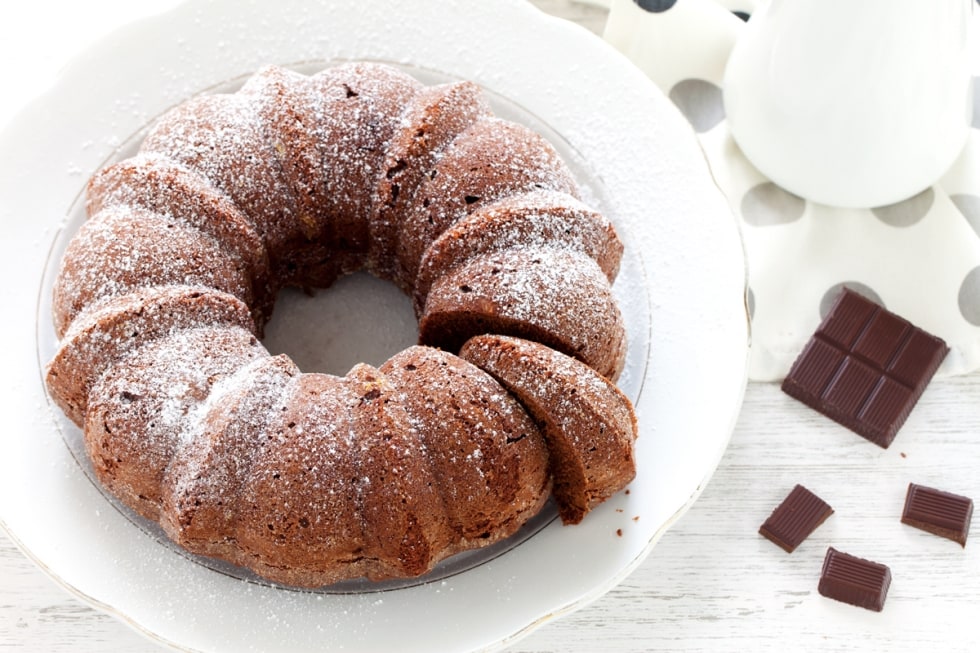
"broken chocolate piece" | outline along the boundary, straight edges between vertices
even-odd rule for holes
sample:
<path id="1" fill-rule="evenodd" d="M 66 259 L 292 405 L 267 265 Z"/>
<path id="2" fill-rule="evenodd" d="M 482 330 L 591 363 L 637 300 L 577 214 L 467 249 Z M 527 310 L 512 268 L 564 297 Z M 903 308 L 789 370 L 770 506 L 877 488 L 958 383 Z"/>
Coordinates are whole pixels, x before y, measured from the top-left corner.
<path id="1" fill-rule="evenodd" d="M 797 484 L 789 494 L 772 513 L 760 528 L 759 533 L 789 553 L 791 553 L 821 524 L 835 511 L 829 505 L 802 485 Z"/>
<path id="2" fill-rule="evenodd" d="M 883 608 L 891 580 L 891 570 L 885 565 L 838 551 L 830 546 L 826 554 L 818 587 L 819 593 L 826 597 L 863 608 L 880 612 Z"/>
<path id="3" fill-rule="evenodd" d="M 793 365 L 782 385 L 783 391 L 883 448 L 888 447 L 948 352 L 948 348 L 943 340 L 926 332 L 853 291 L 845 288 L 826 317 Z"/>
<path id="4" fill-rule="evenodd" d="M 970 498 L 911 483 L 910 482 L 907 494 L 901 522 L 915 527 L 936 535 L 950 539 L 965 547 L 973 511 L 973 502 Z"/>

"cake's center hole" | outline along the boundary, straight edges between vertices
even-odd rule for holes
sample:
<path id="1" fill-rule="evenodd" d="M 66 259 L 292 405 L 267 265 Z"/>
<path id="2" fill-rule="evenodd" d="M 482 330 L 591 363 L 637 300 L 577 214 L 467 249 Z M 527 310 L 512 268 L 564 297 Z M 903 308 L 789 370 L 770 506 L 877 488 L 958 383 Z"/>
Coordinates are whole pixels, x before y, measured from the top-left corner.
<path id="1" fill-rule="evenodd" d="M 297 289 L 287 288 L 279 293 L 274 313 L 266 328 L 263 343 L 272 354 L 286 353 L 305 372 L 321 372 L 343 376 L 358 362 L 378 366 L 397 352 L 417 343 L 418 327 L 410 299 L 393 284 L 362 271 L 339 279 L 331 288 L 317 291 L 312 297 Z"/>

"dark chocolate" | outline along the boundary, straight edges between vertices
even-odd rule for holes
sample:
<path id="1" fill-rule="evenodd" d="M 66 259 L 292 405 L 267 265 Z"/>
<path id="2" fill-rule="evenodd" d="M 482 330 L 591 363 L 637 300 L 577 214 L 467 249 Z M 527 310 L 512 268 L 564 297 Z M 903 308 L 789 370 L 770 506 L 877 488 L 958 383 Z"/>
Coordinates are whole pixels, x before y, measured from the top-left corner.
<path id="1" fill-rule="evenodd" d="M 819 593 L 826 597 L 846 603 L 878 612 L 882 611 L 891 581 L 891 570 L 885 565 L 838 551 L 831 547 L 826 554 L 818 587 Z"/>
<path id="2" fill-rule="evenodd" d="M 948 348 L 943 340 L 926 332 L 853 291 L 845 288 L 826 317 L 793 365 L 782 385 L 783 391 L 883 448 L 888 447 L 948 352 Z"/>
<path id="3" fill-rule="evenodd" d="M 759 529 L 759 533 L 789 553 L 791 553 L 821 524 L 835 511 L 825 502 L 802 485 L 797 484 Z"/>
<path id="4" fill-rule="evenodd" d="M 950 539 L 965 547 L 973 512 L 973 502 L 970 498 L 923 486 L 910 483 L 908 489 L 901 522 L 915 527 L 936 535 Z"/>

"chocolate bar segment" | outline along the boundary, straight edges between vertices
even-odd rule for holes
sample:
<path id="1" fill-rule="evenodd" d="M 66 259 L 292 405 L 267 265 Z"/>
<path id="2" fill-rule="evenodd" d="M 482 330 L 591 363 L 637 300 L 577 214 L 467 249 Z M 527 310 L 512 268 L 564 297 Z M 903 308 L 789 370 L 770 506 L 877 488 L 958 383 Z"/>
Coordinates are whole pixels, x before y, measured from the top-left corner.
<path id="1" fill-rule="evenodd" d="M 965 547 L 973 512 L 973 502 L 970 498 L 915 484 L 910 482 L 907 494 L 901 522 L 915 527 L 936 535 L 950 539 Z"/>
<path id="2" fill-rule="evenodd" d="M 924 331 L 855 292 L 845 288 L 826 317 L 793 365 L 782 385 L 783 391 L 885 449 L 890 445 L 949 350 L 943 340 Z"/>
<path id="3" fill-rule="evenodd" d="M 860 607 L 879 612 L 883 609 L 884 604 L 891 581 L 891 570 L 885 565 L 838 551 L 830 546 L 826 554 L 818 587 L 819 593 L 826 597 Z"/>
<path id="4" fill-rule="evenodd" d="M 789 494 L 772 513 L 760 528 L 759 533 L 789 553 L 791 553 L 821 524 L 835 511 L 829 505 L 802 485 L 797 484 Z"/>

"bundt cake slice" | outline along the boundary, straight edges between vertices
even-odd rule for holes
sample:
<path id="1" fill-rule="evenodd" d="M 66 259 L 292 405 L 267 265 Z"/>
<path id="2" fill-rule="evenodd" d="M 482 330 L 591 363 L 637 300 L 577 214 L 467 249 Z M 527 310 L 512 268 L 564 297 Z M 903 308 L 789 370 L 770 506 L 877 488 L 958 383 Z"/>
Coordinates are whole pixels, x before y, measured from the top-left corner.
<path id="1" fill-rule="evenodd" d="M 247 218 L 263 240 L 274 269 L 278 273 L 288 262 L 303 234 L 306 226 L 298 219 L 299 211 L 296 198 L 288 183 L 272 144 L 266 139 L 254 98 L 239 94 L 215 94 L 195 97 L 167 112 L 153 126 L 142 143 L 140 153 L 157 154 L 197 173 L 230 198 Z"/>
<path id="2" fill-rule="evenodd" d="M 578 197 L 578 188 L 568 169 L 552 146 L 542 137 L 527 127 L 493 117 L 486 117 L 477 121 L 455 139 L 424 178 L 413 198 L 413 204 L 404 215 L 398 239 L 398 276 L 414 283 L 421 260 L 426 250 L 439 235 L 458 220 L 485 205 L 509 195 L 540 189 L 560 191 Z"/>
<path id="3" fill-rule="evenodd" d="M 403 216 L 412 204 L 415 193 L 425 174 L 430 172 L 446 147 L 460 134 L 482 117 L 490 115 L 491 111 L 478 86 L 469 81 L 426 87 L 409 102 L 402 115 L 399 126 L 387 148 L 369 222 L 371 241 L 368 268 L 379 277 L 392 280 L 407 293 L 411 287 L 412 279 L 398 276 L 395 255 Z"/>
<path id="4" fill-rule="evenodd" d="M 227 380 L 214 397 L 208 399 L 208 407 L 188 441 L 171 463 L 163 482 L 163 509 L 161 513 L 161 525 L 170 538 L 193 553 L 217 557 L 247 565 L 250 561 L 235 539 L 238 526 L 241 494 L 265 435 L 286 408 L 287 397 L 291 396 L 301 372 L 287 356 L 256 358 Z"/>
<path id="5" fill-rule="evenodd" d="M 330 68 L 308 78 L 309 91 L 316 99 L 314 135 L 320 146 L 321 169 L 325 171 L 325 184 L 319 199 L 321 213 L 332 223 L 333 237 L 329 240 L 338 251 L 358 253 L 362 266 L 369 249 L 370 238 L 368 218 L 372 210 L 376 189 L 383 172 L 387 146 L 399 129 L 404 109 L 423 87 L 412 77 L 390 66 L 358 62 Z"/>
<path id="6" fill-rule="evenodd" d="M 259 121 L 296 199 L 302 238 L 292 248 L 291 260 L 287 264 L 287 284 L 321 287 L 330 285 L 337 277 L 363 267 L 370 240 L 366 216 L 373 200 L 371 190 L 380 173 L 381 162 L 404 107 L 422 87 L 413 78 L 390 67 L 363 63 L 351 63 L 331 68 L 310 77 L 274 66 L 264 68 L 246 82 L 241 92 L 243 96 L 255 99 Z"/>
<path id="7" fill-rule="evenodd" d="M 637 425 L 630 401 L 610 382 L 581 363 L 541 344 L 517 338 L 493 335 L 474 337 L 463 346 L 460 355 L 494 377 L 523 404 L 539 425 L 548 443 L 555 496 L 563 523 L 577 523 L 594 507 L 625 487 L 635 476 L 634 442 L 637 436 Z"/>
<path id="8" fill-rule="evenodd" d="M 69 419 L 83 427 L 92 385 L 107 369 L 125 355 L 146 343 L 182 330 L 206 326 L 240 327 L 250 331 L 254 328 L 248 307 L 235 297 L 204 287 L 174 285 L 139 289 L 84 311 L 72 322 L 46 372 L 46 384 L 50 394 Z"/>
<path id="9" fill-rule="evenodd" d="M 422 314 L 428 292 L 433 282 L 478 257 L 512 248 L 530 246 L 535 247 L 566 248 L 586 254 L 596 262 L 611 284 L 616 277 L 623 251 L 623 246 L 610 222 L 601 214 L 564 193 L 552 191 L 535 191 L 508 197 L 485 206 L 454 224 L 440 235 L 425 252 L 415 283 L 413 300 L 417 316 Z"/>
<path id="10" fill-rule="evenodd" d="M 476 258 L 437 280 L 430 290 L 419 323 L 420 341 L 455 352 L 472 336 L 489 333 L 519 336 L 540 342 L 581 360 L 604 377 L 615 379 L 621 371 L 625 360 L 626 342 L 624 323 L 607 279 L 595 261 L 583 252 L 542 247 L 518 247 Z"/>
<path id="11" fill-rule="evenodd" d="M 238 516 L 235 538 L 242 552 L 242 561 L 262 576 L 281 583 L 299 586 L 320 586 L 343 579 L 366 575 L 375 569 L 365 552 L 365 524 L 360 510 L 361 496 L 367 481 L 361 463 L 361 446 L 353 425 L 353 407 L 360 401 L 355 384 L 343 378 L 317 373 L 301 374 L 282 405 L 282 409 L 266 427 L 251 434 L 254 457 L 237 503 Z"/>
<path id="12" fill-rule="evenodd" d="M 387 361 L 379 368 L 397 392 L 398 401 L 404 405 L 432 467 L 435 481 L 455 536 L 455 550 L 464 550 L 492 543 L 512 534 L 529 518 L 538 512 L 547 498 L 550 487 L 547 449 L 540 433 L 520 404 L 489 375 L 458 357 L 437 349 L 419 346 L 406 349 Z"/>
<path id="13" fill-rule="evenodd" d="M 451 550 L 454 538 L 427 452 L 394 387 L 378 369 L 359 363 L 346 376 L 354 385 L 358 402 L 354 405 L 352 427 L 360 461 L 359 506 L 364 525 L 364 556 L 369 561 L 368 578 L 411 577 L 425 573 Z"/>
<path id="14" fill-rule="evenodd" d="M 67 248 L 62 269 L 53 288 L 52 301 L 56 332 L 61 336 L 82 309 L 142 287 L 182 284 L 206 287 L 235 296 L 246 304 L 254 303 L 252 279 L 243 261 L 229 256 L 220 243 L 203 232 L 168 216 L 120 206 L 115 206 L 101 211 L 83 224 Z"/>
<path id="15" fill-rule="evenodd" d="M 190 442 L 211 399 L 220 394 L 217 386 L 253 359 L 268 355 L 250 331 L 241 327 L 204 326 L 181 329 L 142 345 L 110 366 L 89 391 L 84 430 L 86 447 L 99 481 L 124 503 L 149 519 L 160 521 L 164 479 L 168 466 L 184 445 Z"/>
<path id="16" fill-rule="evenodd" d="M 284 182 L 290 189 L 296 204 L 296 229 L 291 232 L 292 242 L 282 244 L 288 255 L 279 259 L 278 282 L 282 285 L 300 285 L 308 287 L 325 287 L 344 274 L 358 267 L 358 254 L 340 250 L 333 216 L 328 213 L 330 202 L 326 197 L 327 173 L 322 164 L 321 146 L 317 131 L 319 127 L 318 111 L 323 102 L 339 99 L 319 96 L 311 90 L 310 77 L 276 66 L 265 66 L 246 81 L 239 95 L 254 102 L 257 121 L 282 173 Z"/>
<path id="17" fill-rule="evenodd" d="M 309 77 L 277 66 L 265 66 L 249 78 L 239 92 L 240 97 L 254 101 L 257 124 L 283 174 L 283 180 L 290 187 L 295 198 L 298 212 L 296 218 L 302 237 L 308 243 L 321 238 L 330 244 L 335 240 L 329 214 L 325 214 L 323 207 L 327 200 L 324 196 L 327 172 L 322 165 L 318 133 L 318 107 L 323 102 L 336 101 L 336 97 L 321 97 L 312 91 Z"/>
<path id="18" fill-rule="evenodd" d="M 230 199 L 200 175 L 163 156 L 150 154 L 135 156 L 104 168 L 91 179 L 87 188 L 87 215 L 93 216 L 110 207 L 123 207 L 136 211 L 142 210 L 170 217 L 202 231 L 220 244 L 225 255 L 233 261 L 241 261 L 253 283 L 253 309 L 257 325 L 263 325 L 270 314 L 273 297 L 269 289 L 270 274 L 269 261 L 264 242 L 246 217 Z"/>

